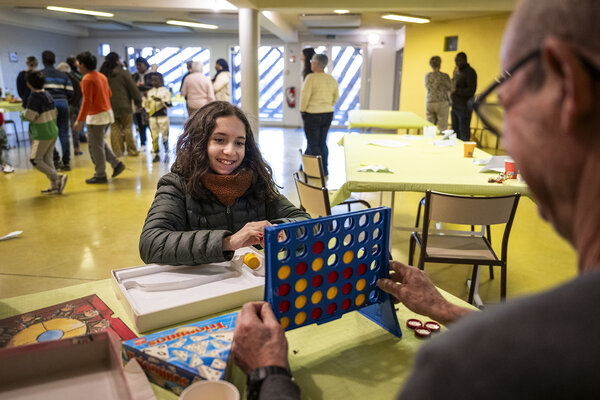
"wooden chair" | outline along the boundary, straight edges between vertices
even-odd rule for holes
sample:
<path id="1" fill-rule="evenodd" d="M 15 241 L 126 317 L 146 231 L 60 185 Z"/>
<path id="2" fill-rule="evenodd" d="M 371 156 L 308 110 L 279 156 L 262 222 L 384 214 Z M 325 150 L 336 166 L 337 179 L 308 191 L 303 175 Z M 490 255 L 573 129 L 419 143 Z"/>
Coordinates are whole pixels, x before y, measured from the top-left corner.
<path id="1" fill-rule="evenodd" d="M 302 180 L 299 173 L 294 173 L 294 178 L 300 201 L 300 208 L 314 217 L 319 217 L 332 215 L 329 197 L 329 192 L 325 186 L 320 187 L 312 185 Z M 370 204 L 363 200 L 348 200 L 338 206 L 346 205 L 348 207 L 348 211 L 351 211 L 351 204 L 361 204 L 370 209 Z"/>
<path id="2" fill-rule="evenodd" d="M 423 226 L 421 232 L 416 231 L 411 234 L 409 252 L 409 264 L 413 264 L 413 256 L 416 244 L 420 245 L 420 255 L 417 267 L 423 270 L 426 262 L 453 264 L 466 264 L 473 265 L 471 284 L 468 301 L 472 303 L 475 292 L 479 265 L 500 266 L 501 270 L 501 301 L 505 301 L 506 293 L 507 265 L 507 250 L 509 236 L 517 206 L 521 195 L 517 193 L 508 196 L 486 197 L 461 196 L 435 192 L 428 190 L 424 198 L 424 205 Z M 491 245 L 490 234 L 490 225 L 505 224 L 500 257 L 496 254 Z M 431 221 L 463 225 L 471 225 L 471 231 L 462 231 L 457 229 L 439 230 L 430 230 Z M 474 231 L 474 226 L 481 226 L 480 231 Z M 484 237 L 486 229 L 489 237 Z M 419 215 L 417 215 L 417 226 L 419 222 Z"/>

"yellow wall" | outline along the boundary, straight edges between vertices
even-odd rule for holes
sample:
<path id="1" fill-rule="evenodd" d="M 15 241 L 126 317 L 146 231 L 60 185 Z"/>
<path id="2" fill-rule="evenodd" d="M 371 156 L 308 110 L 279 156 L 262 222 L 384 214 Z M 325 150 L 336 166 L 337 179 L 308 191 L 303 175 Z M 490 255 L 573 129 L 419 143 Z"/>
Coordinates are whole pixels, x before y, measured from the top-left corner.
<path id="1" fill-rule="evenodd" d="M 494 16 L 420 25 L 407 24 L 400 99 L 400 110 L 413 112 L 425 118 L 425 98 L 424 75 L 431 70 L 429 63 L 430 56 L 439 55 L 442 60 L 441 71 L 447 73 L 451 76 L 455 65 L 454 58 L 458 52 L 462 51 L 466 53 L 470 65 L 476 70 L 478 77 L 477 93 L 483 91 L 500 72 L 499 53 L 502 36 L 509 14 Z M 444 40 L 445 36 L 458 36 L 458 51 L 452 52 L 443 52 Z"/>

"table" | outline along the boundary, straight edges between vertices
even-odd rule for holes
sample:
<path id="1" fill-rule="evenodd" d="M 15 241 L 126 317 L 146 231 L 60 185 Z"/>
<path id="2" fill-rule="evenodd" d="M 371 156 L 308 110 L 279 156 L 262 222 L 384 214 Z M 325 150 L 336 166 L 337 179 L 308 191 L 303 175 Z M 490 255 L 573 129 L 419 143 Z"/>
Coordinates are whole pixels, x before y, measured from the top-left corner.
<path id="1" fill-rule="evenodd" d="M 464 158 L 462 142 L 457 141 L 455 146 L 437 147 L 432 142 L 441 140 L 441 136 L 430 138 L 412 135 L 368 134 L 350 134 L 343 137 L 340 143 L 344 145 L 346 181 L 334 194 L 331 199 L 332 206 L 342 203 L 354 192 L 392 192 L 401 191 L 424 192 L 428 189 L 455 194 L 468 195 L 505 195 L 517 192 L 530 197 L 528 186 L 519 180 L 508 180 L 501 184 L 488 182 L 488 177 L 495 177 L 498 173 L 478 173 L 483 165 L 473 165 L 473 158 Z M 357 169 L 371 164 L 384 165 L 394 173 L 372 172 L 357 172 Z M 385 147 L 368 144 L 377 141 L 387 141 L 395 143 L 406 143 L 405 147 Z M 477 148 L 474 155 L 478 159 L 491 157 L 491 155 Z"/>
<path id="2" fill-rule="evenodd" d="M 342 399 L 362 399 L 366 398 L 393 399 L 411 371 L 415 353 L 423 343 L 406 326 L 406 320 L 410 318 L 422 318 L 399 304 L 397 314 L 404 335 L 400 340 L 356 312 L 349 313 L 337 320 L 321 325 L 311 325 L 288 332 L 290 366 L 297 382 L 302 389 L 302 398 Z M 110 279 L 0 300 L 0 319 L 5 318 L 92 294 L 96 294 L 115 312 L 114 316 L 120 318 L 136 333 L 134 325 L 127 315 L 125 309 L 115 295 Z M 232 381 L 242 393 L 245 389 L 245 375 L 236 366 L 232 372 Z M 177 399 L 176 395 L 155 385 L 151 385 L 158 399 L 173 400 Z M 440 292 L 453 303 L 471 307 L 467 303 L 445 292 Z"/>
<path id="3" fill-rule="evenodd" d="M 420 130 L 426 126 L 433 126 L 433 124 L 412 112 L 402 111 L 368 110 L 352 110 L 348 112 L 349 130 L 352 128 L 370 128 L 393 129 L 416 129 Z"/>
<path id="4" fill-rule="evenodd" d="M 24 110 L 21 102 L 13 103 L 5 101 L 0 101 L 0 110 L 4 110 L 5 113 L 19 113 Z M 19 116 L 15 119 L 16 118 L 7 118 L 5 114 L 5 124 L 8 120 L 12 120 L 15 124 L 14 126 L 17 145 L 19 144 L 19 138 L 18 133 L 16 129 L 16 121 L 20 121 L 21 125 L 21 132 L 25 132 L 24 124 L 22 120 L 21 120 Z"/>

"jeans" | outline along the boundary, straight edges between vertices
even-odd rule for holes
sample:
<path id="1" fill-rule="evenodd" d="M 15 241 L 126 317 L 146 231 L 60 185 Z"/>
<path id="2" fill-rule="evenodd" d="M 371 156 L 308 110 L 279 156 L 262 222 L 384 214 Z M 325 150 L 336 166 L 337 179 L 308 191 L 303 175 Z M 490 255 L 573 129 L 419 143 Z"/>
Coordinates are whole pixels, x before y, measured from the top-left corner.
<path id="1" fill-rule="evenodd" d="M 59 133 L 59 138 L 61 146 L 62 152 L 62 163 L 66 166 L 70 165 L 70 145 L 69 122 L 70 124 L 69 115 L 69 106 L 67 100 L 55 100 L 55 106 L 58 112 L 57 121 Z"/>
<path id="2" fill-rule="evenodd" d="M 146 132 L 148 127 L 148 123 L 146 119 L 142 117 L 142 113 L 135 113 L 134 112 L 133 117 L 134 122 L 137 127 L 140 139 L 140 142 L 141 146 L 145 146 L 146 142 Z"/>
<path id="3" fill-rule="evenodd" d="M 452 106 L 451 116 L 452 128 L 455 132 L 459 140 L 465 141 L 469 141 L 471 137 L 470 125 L 471 121 L 472 109 L 458 109 Z"/>
<path id="4" fill-rule="evenodd" d="M 304 128 L 307 141 L 307 148 L 304 154 L 311 155 L 321 155 L 325 175 L 328 175 L 328 150 L 326 141 L 329 128 L 333 119 L 333 112 L 327 113 L 319 113 L 315 114 L 307 113 L 303 113 Z"/>

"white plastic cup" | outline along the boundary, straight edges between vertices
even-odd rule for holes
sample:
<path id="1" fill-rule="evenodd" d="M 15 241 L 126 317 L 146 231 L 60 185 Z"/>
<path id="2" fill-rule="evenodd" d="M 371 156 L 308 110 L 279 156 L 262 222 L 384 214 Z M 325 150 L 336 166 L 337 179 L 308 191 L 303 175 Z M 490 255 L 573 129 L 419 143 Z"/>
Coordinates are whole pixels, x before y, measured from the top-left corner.
<path id="1" fill-rule="evenodd" d="M 198 381 L 187 387 L 181 394 L 179 398 L 181 400 L 240 400 L 240 395 L 238 390 L 232 383 L 225 381 Z"/>

